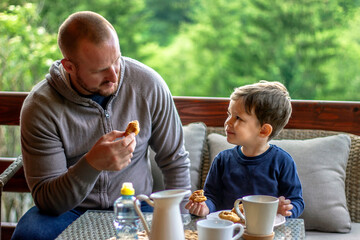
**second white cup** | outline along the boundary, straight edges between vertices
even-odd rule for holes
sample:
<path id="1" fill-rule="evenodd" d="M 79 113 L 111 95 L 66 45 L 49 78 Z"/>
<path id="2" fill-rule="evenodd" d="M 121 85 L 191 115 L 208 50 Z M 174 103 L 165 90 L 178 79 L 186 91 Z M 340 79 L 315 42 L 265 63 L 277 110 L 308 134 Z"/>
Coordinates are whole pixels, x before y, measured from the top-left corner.
<path id="1" fill-rule="evenodd" d="M 237 199 L 234 204 L 235 210 L 239 217 L 245 220 L 246 230 L 247 233 L 253 235 L 267 235 L 272 234 L 273 230 L 274 222 L 277 212 L 278 208 L 278 198 L 272 196 L 262 195 L 252 195 Z M 245 217 L 239 209 L 239 203 L 243 203 Z"/>
<path id="2" fill-rule="evenodd" d="M 207 219 L 203 220 L 200 220 L 197 222 L 198 240 L 234 240 L 239 239 L 242 235 L 244 231 L 244 227 L 240 224 L 234 224 L 233 222 L 226 220 L 222 220 Z M 236 229 L 240 230 L 239 231 L 235 236 L 233 236 L 235 232 Z"/>

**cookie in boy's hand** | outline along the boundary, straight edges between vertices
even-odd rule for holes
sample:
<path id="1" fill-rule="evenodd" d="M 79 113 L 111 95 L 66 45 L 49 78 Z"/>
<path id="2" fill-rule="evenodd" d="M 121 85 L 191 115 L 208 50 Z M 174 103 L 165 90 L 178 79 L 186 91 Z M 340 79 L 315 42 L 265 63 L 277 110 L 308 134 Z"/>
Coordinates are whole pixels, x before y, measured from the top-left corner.
<path id="1" fill-rule="evenodd" d="M 136 136 L 138 134 L 140 130 L 139 126 L 139 122 L 136 120 L 130 122 L 129 123 L 125 131 L 125 136 L 127 136 L 131 134 L 131 133 L 135 133 Z"/>
<path id="2" fill-rule="evenodd" d="M 203 202 L 207 200 L 207 199 L 204 195 L 204 190 L 200 189 L 202 190 L 197 190 L 193 192 L 191 196 L 190 195 L 189 200 L 193 201 L 194 202 Z"/>

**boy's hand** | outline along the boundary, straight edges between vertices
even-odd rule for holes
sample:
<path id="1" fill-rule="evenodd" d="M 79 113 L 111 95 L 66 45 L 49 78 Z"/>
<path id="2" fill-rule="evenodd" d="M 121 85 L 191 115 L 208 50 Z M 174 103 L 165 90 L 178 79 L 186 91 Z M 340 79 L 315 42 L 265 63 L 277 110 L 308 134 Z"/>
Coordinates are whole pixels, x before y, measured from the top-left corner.
<path id="1" fill-rule="evenodd" d="M 286 217 L 287 216 L 291 216 L 292 214 L 293 213 L 289 210 L 293 209 L 293 205 L 291 204 L 291 200 L 287 199 L 286 200 L 284 196 L 280 196 L 279 198 L 279 202 L 278 209 L 277 213 L 282 215 Z"/>
<path id="2" fill-rule="evenodd" d="M 206 204 L 205 202 L 200 202 L 200 203 L 189 200 L 189 202 L 185 205 L 185 209 L 188 209 L 190 214 L 193 214 L 198 216 L 203 217 L 209 214 L 209 209 Z"/>

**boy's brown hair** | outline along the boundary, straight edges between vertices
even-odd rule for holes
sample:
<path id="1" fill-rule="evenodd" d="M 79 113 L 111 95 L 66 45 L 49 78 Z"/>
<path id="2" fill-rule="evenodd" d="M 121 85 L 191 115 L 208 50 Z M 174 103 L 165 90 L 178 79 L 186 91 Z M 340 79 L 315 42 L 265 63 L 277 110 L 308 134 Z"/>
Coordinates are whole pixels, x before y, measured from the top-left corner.
<path id="1" fill-rule="evenodd" d="M 236 88 L 230 97 L 231 100 L 236 101 L 240 99 L 243 100 L 244 106 L 246 113 L 251 114 L 253 110 L 255 114 L 261 125 L 266 124 L 266 123 L 271 125 L 273 129 L 272 133 L 270 135 L 268 140 L 270 140 L 278 135 L 288 122 L 291 115 L 292 110 L 291 101 L 289 94 L 286 88 L 282 83 L 278 82 L 269 82 L 262 79 L 260 82 Z"/>

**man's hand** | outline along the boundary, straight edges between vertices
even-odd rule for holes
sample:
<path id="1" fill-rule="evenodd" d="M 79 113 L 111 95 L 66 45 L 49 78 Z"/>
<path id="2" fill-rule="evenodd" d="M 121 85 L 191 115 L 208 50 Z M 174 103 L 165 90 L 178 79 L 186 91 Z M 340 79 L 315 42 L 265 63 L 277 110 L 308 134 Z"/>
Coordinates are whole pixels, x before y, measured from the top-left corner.
<path id="1" fill-rule="evenodd" d="M 200 202 L 200 203 L 189 200 L 189 202 L 185 205 L 185 209 L 188 209 L 190 214 L 193 214 L 198 216 L 203 217 L 209 214 L 209 209 L 206 204 L 205 202 Z"/>
<path id="2" fill-rule="evenodd" d="M 135 135 L 136 134 L 132 133 L 124 138 L 124 132 L 115 130 L 107 134 L 106 134 L 100 138 L 85 156 L 85 158 L 90 165 L 99 171 L 104 170 L 113 171 L 117 171 L 122 169 L 129 165 L 133 156 L 136 144 Z M 120 137 L 122 139 L 115 140 Z"/>
<path id="3" fill-rule="evenodd" d="M 280 196 L 279 198 L 279 202 L 278 209 L 277 213 L 282 215 L 285 216 L 291 216 L 292 214 L 293 213 L 289 210 L 293 209 L 293 205 L 291 204 L 291 200 L 287 199 L 286 200 L 284 196 Z"/>

